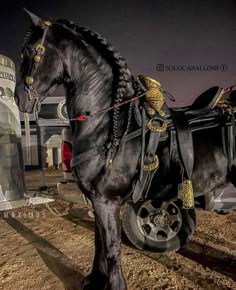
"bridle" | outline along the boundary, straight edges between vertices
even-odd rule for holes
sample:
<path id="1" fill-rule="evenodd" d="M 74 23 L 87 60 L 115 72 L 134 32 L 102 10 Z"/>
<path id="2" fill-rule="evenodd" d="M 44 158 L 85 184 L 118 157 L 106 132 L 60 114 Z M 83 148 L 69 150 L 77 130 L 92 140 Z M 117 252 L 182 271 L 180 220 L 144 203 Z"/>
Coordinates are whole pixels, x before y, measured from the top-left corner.
<path id="1" fill-rule="evenodd" d="M 35 111 L 39 111 L 35 109 L 37 108 L 38 110 L 39 102 L 39 95 L 37 91 L 33 87 L 34 80 L 32 75 L 34 70 L 41 61 L 42 57 L 43 56 L 45 52 L 45 48 L 44 44 L 48 30 L 52 25 L 53 24 L 49 21 L 44 21 L 42 27 L 44 30 L 42 38 L 40 42 L 41 43 L 36 44 L 35 49 L 35 55 L 33 58 L 29 73 L 24 80 L 25 84 L 24 88 L 28 95 L 28 101 L 30 102 L 34 102 L 33 109 Z"/>

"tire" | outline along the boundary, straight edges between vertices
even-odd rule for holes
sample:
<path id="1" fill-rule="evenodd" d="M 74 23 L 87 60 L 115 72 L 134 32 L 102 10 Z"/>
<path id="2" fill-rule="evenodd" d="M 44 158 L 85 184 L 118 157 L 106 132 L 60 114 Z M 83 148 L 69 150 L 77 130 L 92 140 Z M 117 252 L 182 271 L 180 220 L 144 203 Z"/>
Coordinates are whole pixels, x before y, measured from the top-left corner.
<path id="1" fill-rule="evenodd" d="M 122 222 L 123 230 L 131 243 L 137 248 L 141 250 L 146 250 L 159 253 L 168 253 L 176 251 L 183 247 L 192 236 L 194 232 L 196 224 L 196 216 L 195 209 L 185 209 L 181 208 L 181 202 L 177 200 L 164 201 L 150 200 L 144 201 L 135 203 L 137 204 L 126 203 L 123 208 L 121 215 L 122 215 Z M 147 225 L 140 225 L 140 221 L 147 219 L 142 217 L 143 211 L 150 207 L 149 204 L 156 209 L 148 215 L 148 221 Z M 175 215 L 169 214 L 175 211 L 177 212 Z M 150 229 L 154 228 L 154 235 Z M 163 204 L 166 209 L 163 213 Z M 159 230 L 157 234 L 155 234 L 155 230 Z M 156 216 L 154 212 L 159 212 Z M 155 225 L 153 225 L 153 220 L 155 221 Z M 176 221 L 171 221 L 171 218 Z M 176 220 L 179 218 L 180 222 Z M 156 219 L 158 226 L 156 226 Z M 149 229 L 146 227 L 149 226 Z"/>

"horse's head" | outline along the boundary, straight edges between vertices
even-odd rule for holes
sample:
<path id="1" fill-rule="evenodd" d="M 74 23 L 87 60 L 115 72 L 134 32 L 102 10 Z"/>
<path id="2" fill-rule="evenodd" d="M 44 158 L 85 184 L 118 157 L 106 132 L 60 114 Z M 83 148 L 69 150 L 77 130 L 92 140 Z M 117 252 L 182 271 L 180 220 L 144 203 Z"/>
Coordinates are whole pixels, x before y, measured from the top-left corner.
<path id="1" fill-rule="evenodd" d="M 19 107 L 20 111 L 25 112 L 32 113 L 37 110 L 39 110 L 39 106 L 43 99 L 52 94 L 56 87 L 61 84 L 63 76 L 63 65 L 62 60 L 57 49 L 56 40 L 54 36 L 52 24 L 48 21 L 44 21 L 37 16 L 26 10 L 26 11 L 30 18 L 31 22 L 31 27 L 25 38 L 21 56 L 21 65 L 20 74 L 18 78 L 16 89 L 15 100 Z"/>

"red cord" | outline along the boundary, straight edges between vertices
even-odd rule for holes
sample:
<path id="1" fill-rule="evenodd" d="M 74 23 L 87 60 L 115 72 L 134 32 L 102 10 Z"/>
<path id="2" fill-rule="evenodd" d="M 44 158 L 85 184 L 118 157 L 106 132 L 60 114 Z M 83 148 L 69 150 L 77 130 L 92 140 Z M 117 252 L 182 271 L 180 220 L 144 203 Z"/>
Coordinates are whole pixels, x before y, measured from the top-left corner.
<path id="1" fill-rule="evenodd" d="M 86 120 L 86 116 L 85 115 L 81 115 L 77 117 L 76 120 L 79 121 L 85 121 Z"/>
<path id="2" fill-rule="evenodd" d="M 92 111 L 89 113 L 85 115 L 81 115 L 77 117 L 75 118 L 77 119 L 72 119 L 70 120 L 84 121 L 88 118 L 86 117 L 92 117 L 98 114 L 111 110 L 115 108 L 117 108 L 125 104 L 136 101 L 138 99 L 144 95 L 143 93 L 143 95 L 136 97 L 134 97 L 129 100 L 125 101 L 121 103 L 116 104 L 112 107 L 96 112 L 95 113 Z"/>

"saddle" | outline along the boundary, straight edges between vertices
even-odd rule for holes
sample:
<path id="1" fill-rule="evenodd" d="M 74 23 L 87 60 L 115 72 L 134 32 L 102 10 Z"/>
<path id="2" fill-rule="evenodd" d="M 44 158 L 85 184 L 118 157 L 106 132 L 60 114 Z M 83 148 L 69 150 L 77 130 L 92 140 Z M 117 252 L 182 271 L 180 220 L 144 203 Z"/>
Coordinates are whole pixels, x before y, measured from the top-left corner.
<path id="1" fill-rule="evenodd" d="M 134 132 L 126 137 L 130 139 L 141 134 L 142 138 L 142 151 L 140 159 L 140 173 L 139 178 L 135 183 L 132 195 L 134 204 L 141 199 L 146 199 L 153 178 L 159 166 L 158 158 L 156 152 L 159 142 L 170 138 L 170 152 L 171 164 L 178 164 L 179 174 L 181 178 L 179 186 L 184 208 L 194 208 L 194 196 L 191 179 L 194 162 L 194 155 L 192 133 L 194 131 L 212 128 L 213 127 L 221 126 L 222 130 L 222 138 L 223 150 L 229 161 L 229 167 L 231 167 L 235 158 L 234 112 L 229 109 L 229 105 L 225 102 L 223 97 L 230 94 L 231 90 L 224 90 L 217 86 L 212 87 L 203 93 L 195 100 L 191 106 L 180 108 L 170 108 L 166 105 L 164 95 L 160 83 L 150 78 L 142 76 L 138 76 L 137 85 L 141 87 L 146 93 L 145 101 L 142 104 L 139 102 L 134 103 L 134 115 L 137 122 L 141 128 L 138 132 Z"/>
<path id="2" fill-rule="evenodd" d="M 222 96 L 223 92 L 223 91 L 220 87 L 216 86 L 213 87 L 209 89 L 204 92 L 199 96 L 197 98 L 193 103 L 187 110 L 188 114 L 197 115 L 199 114 L 200 115 L 208 113 L 212 110 L 213 110 L 216 105 Z"/>

